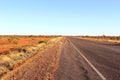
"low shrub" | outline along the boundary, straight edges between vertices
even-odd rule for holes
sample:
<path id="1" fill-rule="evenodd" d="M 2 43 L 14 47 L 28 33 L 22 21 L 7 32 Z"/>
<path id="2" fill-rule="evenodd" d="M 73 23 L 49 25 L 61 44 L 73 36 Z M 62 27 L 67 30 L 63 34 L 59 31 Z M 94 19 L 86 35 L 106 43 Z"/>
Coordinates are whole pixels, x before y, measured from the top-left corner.
<path id="1" fill-rule="evenodd" d="M 37 43 L 47 43 L 47 40 L 42 40 Z"/>

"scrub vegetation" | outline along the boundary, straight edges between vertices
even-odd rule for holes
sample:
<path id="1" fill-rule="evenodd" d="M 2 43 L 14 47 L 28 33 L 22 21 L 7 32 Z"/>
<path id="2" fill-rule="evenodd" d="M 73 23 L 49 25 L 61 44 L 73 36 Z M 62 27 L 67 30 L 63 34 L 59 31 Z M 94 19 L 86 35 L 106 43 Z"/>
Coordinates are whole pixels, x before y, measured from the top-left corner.
<path id="1" fill-rule="evenodd" d="M 79 36 L 80 38 L 88 39 L 93 40 L 102 41 L 109 42 L 113 42 L 120 43 L 120 36 L 109 36 L 103 35 L 101 36 Z M 78 36 L 77 36 L 77 37 L 78 37 Z"/>

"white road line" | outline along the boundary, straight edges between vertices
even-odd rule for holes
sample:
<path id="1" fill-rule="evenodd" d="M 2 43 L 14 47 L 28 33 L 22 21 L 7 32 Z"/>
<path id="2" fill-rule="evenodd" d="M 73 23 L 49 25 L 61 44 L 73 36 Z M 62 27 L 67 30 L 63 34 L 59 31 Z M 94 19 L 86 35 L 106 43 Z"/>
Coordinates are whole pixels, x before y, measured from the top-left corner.
<path id="1" fill-rule="evenodd" d="M 73 43 L 69 40 L 68 40 L 72 45 L 79 53 L 85 60 L 91 67 L 91 69 L 92 67 L 94 71 L 100 76 L 102 80 L 106 80 L 106 79 L 95 67 L 84 55 L 80 52 L 81 51 L 77 49 Z"/>

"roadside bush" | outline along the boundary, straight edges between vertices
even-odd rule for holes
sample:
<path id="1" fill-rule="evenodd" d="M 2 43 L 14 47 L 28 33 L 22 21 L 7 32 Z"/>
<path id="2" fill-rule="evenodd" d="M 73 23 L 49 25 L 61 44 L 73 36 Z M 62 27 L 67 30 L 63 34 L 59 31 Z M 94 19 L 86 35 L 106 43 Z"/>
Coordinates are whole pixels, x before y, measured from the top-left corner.
<path id="1" fill-rule="evenodd" d="M 9 43 L 18 44 L 18 38 L 9 37 L 8 40 Z"/>
<path id="2" fill-rule="evenodd" d="M 4 64 L 3 63 L 12 61 L 11 58 L 5 55 L 1 55 L 0 58 L 0 64 Z"/>
<path id="3" fill-rule="evenodd" d="M 14 51 L 9 54 L 7 55 L 14 60 L 17 60 L 23 58 L 25 55 L 25 53 L 21 52 Z"/>
<path id="4" fill-rule="evenodd" d="M 37 43 L 47 43 L 47 40 L 42 40 Z"/>
<path id="5" fill-rule="evenodd" d="M 43 43 L 42 43 L 35 45 L 39 48 L 43 47 L 47 44 Z"/>
<path id="6" fill-rule="evenodd" d="M 31 53 L 37 50 L 37 47 L 29 46 L 23 49 L 28 53 Z"/>
<path id="7" fill-rule="evenodd" d="M 11 70 L 12 68 L 11 62 L 12 64 L 13 62 L 13 60 L 9 57 L 6 55 L 1 55 L 0 58 L 0 65 L 4 66 L 8 69 Z"/>
<path id="8" fill-rule="evenodd" d="M 0 76 L 1 76 L 9 71 L 5 66 L 0 66 Z"/>

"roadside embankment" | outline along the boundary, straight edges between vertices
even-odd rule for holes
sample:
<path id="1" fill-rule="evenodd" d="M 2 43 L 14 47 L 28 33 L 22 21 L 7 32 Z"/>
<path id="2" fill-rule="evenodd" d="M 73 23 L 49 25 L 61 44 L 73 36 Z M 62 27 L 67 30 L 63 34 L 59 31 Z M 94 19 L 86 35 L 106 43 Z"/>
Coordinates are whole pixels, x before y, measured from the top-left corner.
<path id="1" fill-rule="evenodd" d="M 30 60 L 30 63 L 32 63 L 32 61 L 36 60 L 36 59 L 32 59 L 32 58 L 35 58 L 35 55 L 37 59 L 39 59 L 41 55 L 46 56 L 47 58 L 45 59 L 44 57 L 43 57 L 40 59 L 40 62 L 43 59 L 43 63 L 41 63 L 41 66 L 42 64 L 45 65 L 46 64 L 46 65 L 51 65 L 52 64 L 55 65 L 56 63 L 58 55 L 56 55 L 56 53 L 58 51 L 54 52 L 55 50 L 59 49 L 63 45 L 63 40 L 64 40 L 62 37 L 54 38 L 54 39 L 52 39 L 46 42 L 42 42 L 42 43 L 40 42 L 40 43 L 30 46 L 22 47 L 11 51 L 9 51 L 1 55 L 0 55 L 0 76 L 2 80 L 8 80 L 8 77 L 11 80 L 11 77 L 10 76 L 14 75 L 14 72 L 16 72 L 14 71 L 16 69 L 17 70 L 17 68 L 24 63 L 26 64 L 29 64 L 28 66 L 31 65 L 31 64 L 28 63 L 28 61 Z M 55 56 L 52 57 L 53 58 L 47 61 L 46 59 L 49 59 L 50 56 L 53 56 L 51 55 L 52 54 L 52 51 L 54 52 L 54 54 Z M 11 74 L 12 71 L 13 74 L 12 75 L 9 75 L 9 74 Z M 43 71 L 45 75 L 46 74 L 45 71 Z M 12 77 L 12 80 L 14 80 L 13 78 L 15 77 Z M 50 53 L 46 51 L 50 51 Z M 16 79 L 16 80 L 20 80 L 20 79 Z M 55 50 L 54 50 L 54 47 L 55 47 Z M 50 51 L 50 48 L 52 51 Z M 47 54 L 49 57 L 47 57 Z M 45 63 L 44 61 L 46 61 Z M 46 62 L 48 63 L 46 64 Z M 6 75 L 7 75 L 7 78 Z M 25 80 L 25 79 L 22 79 Z M 45 53 L 43 54 L 43 53 Z M 51 61 L 49 62 L 49 61 Z M 39 65 L 39 63 L 38 64 Z M 53 50 L 52 49 L 53 49 Z M 54 51 L 53 51 L 54 50 Z M 50 53 L 51 53 L 51 54 Z M 30 60 L 31 59 L 31 60 Z M 45 60 L 44 59 L 45 59 Z M 39 60 L 38 60 L 39 61 Z M 54 61 L 55 61 L 55 62 Z M 54 64 L 53 64 L 54 63 Z M 37 64 L 36 64 L 37 65 Z M 26 66 L 27 67 L 27 66 Z M 45 66 L 46 67 L 46 66 Z M 41 69 L 41 68 L 40 68 Z M 19 70 L 18 70 L 19 71 Z M 8 76 L 9 75 L 9 76 Z M 44 77 L 44 76 L 43 76 Z M 29 80 L 30 80 L 30 79 Z"/>

